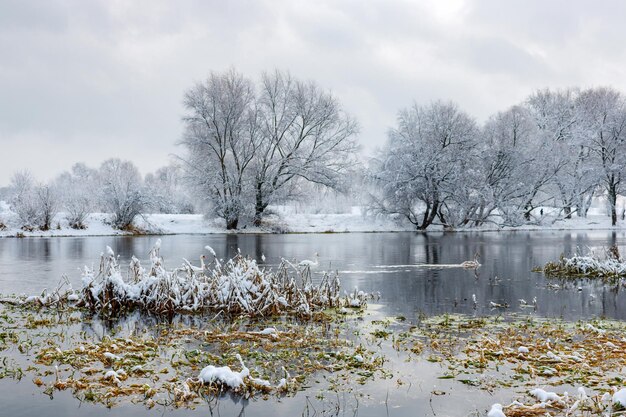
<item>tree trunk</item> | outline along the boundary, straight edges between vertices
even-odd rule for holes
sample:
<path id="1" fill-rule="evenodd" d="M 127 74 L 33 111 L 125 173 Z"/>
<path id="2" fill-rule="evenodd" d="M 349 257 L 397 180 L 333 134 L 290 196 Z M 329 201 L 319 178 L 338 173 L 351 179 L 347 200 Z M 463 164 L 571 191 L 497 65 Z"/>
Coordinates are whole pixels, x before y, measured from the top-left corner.
<path id="1" fill-rule="evenodd" d="M 232 219 L 227 219 L 227 223 L 226 226 L 227 230 L 230 230 L 237 229 L 238 223 L 239 218 L 230 218 Z"/>
<path id="2" fill-rule="evenodd" d="M 571 219 L 571 208 L 570 206 L 566 206 L 565 208 L 564 206 L 565 219 Z"/>
<path id="3" fill-rule="evenodd" d="M 532 202 L 533 201 L 528 201 L 530 202 L 527 202 L 524 208 L 526 210 L 523 215 L 523 216 L 526 221 L 530 221 L 531 219 L 531 213 L 533 209 Z"/>
<path id="4" fill-rule="evenodd" d="M 423 222 L 421 226 L 418 228 L 421 230 L 426 230 L 428 226 L 430 226 L 434 220 L 437 215 L 439 208 L 439 203 L 438 201 L 434 201 L 432 206 L 429 211 L 427 205 L 427 209 L 425 213 Z"/>
<path id="5" fill-rule="evenodd" d="M 617 222 L 616 202 L 617 198 L 617 192 L 616 188 L 614 184 L 612 184 L 609 188 L 609 200 L 611 211 L 611 216 L 612 226 L 615 226 Z"/>
<path id="6" fill-rule="evenodd" d="M 261 190 L 262 184 L 258 183 L 256 189 L 255 213 L 253 222 L 254 226 L 260 226 L 262 221 L 263 213 L 267 205 L 263 201 L 262 188 Z"/>
<path id="7" fill-rule="evenodd" d="M 426 209 L 424 213 L 423 219 L 421 225 L 418 226 L 418 230 L 425 230 L 428 225 L 428 219 L 430 216 L 430 212 L 431 208 L 430 203 L 426 203 Z"/>

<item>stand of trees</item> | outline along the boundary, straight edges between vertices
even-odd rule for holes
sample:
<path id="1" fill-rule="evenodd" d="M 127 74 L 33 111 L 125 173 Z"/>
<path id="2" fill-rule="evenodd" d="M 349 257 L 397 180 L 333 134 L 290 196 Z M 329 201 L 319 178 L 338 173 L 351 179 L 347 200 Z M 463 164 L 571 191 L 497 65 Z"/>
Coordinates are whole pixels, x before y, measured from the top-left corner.
<path id="1" fill-rule="evenodd" d="M 184 129 L 176 162 L 143 177 L 132 162 L 111 158 L 96 169 L 78 163 L 49 183 L 37 183 L 28 172 L 16 172 L 8 188 L 0 190 L 24 229 L 51 229 L 57 212 L 63 211 L 70 227 L 81 229 L 89 212 L 109 212 L 112 226 L 130 230 L 136 217 L 144 213 L 191 213 L 201 209 L 209 218 L 222 217 L 228 230 L 251 224 L 260 225 L 269 207 L 300 199 L 319 210 L 321 196 L 333 192 L 345 193 L 354 205 L 367 206 L 371 214 L 390 216 L 409 223 L 421 231 L 438 224 L 448 228 L 478 226 L 487 222 L 506 227 L 539 222 L 547 215 L 558 218 L 586 217 L 594 196 L 606 198 L 613 226 L 618 221 L 617 198 L 623 193 L 626 162 L 626 98 L 619 91 L 608 88 L 538 90 L 521 103 L 496 114 L 480 125 L 455 103 L 440 101 L 401 110 L 383 148 L 365 166 L 359 162 L 357 140 L 358 124 L 342 107 L 337 97 L 314 82 L 296 79 L 286 72 L 263 73 L 256 82 L 233 70 L 210 74 L 207 79 L 194 85 L 184 94 Z"/>
<path id="2" fill-rule="evenodd" d="M 448 228 L 493 222 L 507 227 L 540 220 L 545 206 L 556 208 L 562 217 L 569 218 L 574 214 L 585 218 L 594 195 L 605 195 L 608 201 L 613 225 L 617 222 L 616 202 L 623 186 L 623 176 L 626 163 L 626 101 L 622 94 L 610 88 L 594 88 L 581 91 L 576 89 L 554 91 L 546 89 L 534 93 L 523 103 L 493 116 L 481 127 L 468 115 L 452 103 L 437 102 L 427 106 L 416 105 L 399 113 L 397 126 L 390 131 L 387 143 L 370 166 L 370 177 L 374 185 L 371 208 L 375 212 L 404 218 L 422 230 L 436 223 Z"/>
<path id="3" fill-rule="evenodd" d="M 116 159 L 108 159 L 97 170 L 79 162 L 70 169 L 48 183 L 37 183 L 28 171 L 17 172 L 12 178 L 7 194 L 10 206 L 17 215 L 21 228 L 28 230 L 47 230 L 59 226 L 53 222 L 57 213 L 63 211 L 69 227 L 83 230 L 86 226 L 85 221 L 89 213 L 94 212 L 110 213 L 110 224 L 120 230 L 131 230 L 136 217 L 147 212 L 172 213 L 186 213 L 193 212 L 193 205 L 182 186 L 182 172 L 179 167 L 172 165 L 159 169 L 156 173 L 147 175 L 144 180 L 133 162 Z"/>

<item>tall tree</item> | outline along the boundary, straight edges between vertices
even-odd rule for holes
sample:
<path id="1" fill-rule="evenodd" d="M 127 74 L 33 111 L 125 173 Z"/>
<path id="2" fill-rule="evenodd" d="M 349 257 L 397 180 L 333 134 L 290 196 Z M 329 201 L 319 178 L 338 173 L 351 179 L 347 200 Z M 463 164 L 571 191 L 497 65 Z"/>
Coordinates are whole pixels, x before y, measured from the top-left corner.
<path id="1" fill-rule="evenodd" d="M 374 209 L 379 212 L 401 216 L 421 230 L 430 226 L 438 216 L 443 225 L 450 225 L 451 203 L 458 203 L 453 197 L 465 180 L 465 168 L 471 165 L 472 154 L 476 147 L 478 130 L 474 120 L 452 103 L 436 102 L 428 106 L 414 106 L 399 113 L 398 126 L 390 131 L 387 144 L 379 158 L 379 164 L 372 177 L 381 186 L 381 195 L 375 198 Z M 455 216 L 457 221 L 466 221 Z"/>
<path id="2" fill-rule="evenodd" d="M 611 88 L 592 88 L 582 92 L 578 98 L 578 109 L 580 113 L 582 127 L 581 134 L 585 136 L 585 141 L 593 158 L 595 169 L 601 179 L 602 185 L 607 196 L 611 214 L 612 225 L 616 225 L 617 221 L 616 203 L 623 186 L 624 169 L 626 162 L 626 102 L 624 96 L 619 92 Z"/>
<path id="3" fill-rule="evenodd" d="M 278 197 L 287 198 L 292 191 L 295 180 L 301 179 L 335 189 L 341 189 L 343 176 L 356 164 L 356 152 L 358 148 L 354 140 L 358 130 L 356 121 L 343 111 L 337 99 L 329 92 L 324 91 L 315 83 L 295 80 L 287 73 L 276 71 L 271 74 L 263 74 L 258 102 L 258 115 L 260 142 L 254 162 L 255 222 L 258 226 L 266 207 Z"/>
<path id="4" fill-rule="evenodd" d="M 184 103 L 187 113 L 183 120 L 185 125 L 185 133 L 181 142 L 186 148 L 187 154 L 183 159 L 188 181 L 200 196 L 213 207 L 216 213 L 225 220 L 227 229 L 236 229 L 245 207 L 246 189 L 249 185 L 247 174 L 258 147 L 256 102 L 252 82 L 233 70 L 220 74 L 212 72 L 205 82 L 197 84 L 186 93 Z"/>

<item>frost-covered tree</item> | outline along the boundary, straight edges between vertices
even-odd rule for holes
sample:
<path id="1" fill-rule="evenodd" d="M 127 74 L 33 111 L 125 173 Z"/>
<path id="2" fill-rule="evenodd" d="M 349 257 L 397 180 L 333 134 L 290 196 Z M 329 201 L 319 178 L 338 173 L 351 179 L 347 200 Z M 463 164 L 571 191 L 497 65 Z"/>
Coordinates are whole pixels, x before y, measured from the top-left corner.
<path id="1" fill-rule="evenodd" d="M 473 169 L 478 132 L 475 121 L 452 103 L 436 102 L 426 106 L 414 106 L 399 113 L 397 127 L 389 131 L 387 143 L 380 156 L 372 174 L 373 179 L 381 188 L 380 195 L 375 197 L 372 207 L 375 211 L 403 217 L 419 229 L 424 230 L 432 224 L 437 217 L 446 226 L 467 222 L 468 210 L 474 202 L 466 200 L 477 200 L 476 195 L 464 188 L 473 181 L 468 171 Z"/>
<path id="2" fill-rule="evenodd" d="M 329 92 L 323 90 L 315 82 L 305 82 L 293 79 L 290 74 L 277 71 L 271 74 L 263 74 L 257 105 L 257 114 L 259 143 L 253 163 L 254 176 L 255 224 L 259 225 L 264 211 L 269 204 L 280 198 L 284 199 L 293 196 L 295 180 L 302 179 L 334 189 L 345 188 L 344 178 L 348 171 L 356 165 L 356 156 L 357 146 L 354 138 L 358 130 L 356 121 L 344 112 L 336 98 Z"/>
<path id="3" fill-rule="evenodd" d="M 251 203 L 245 199 L 251 194 L 247 190 L 250 186 L 248 171 L 258 146 L 257 123 L 257 114 L 253 83 L 234 70 L 222 74 L 212 73 L 205 82 L 197 84 L 186 92 L 184 103 L 187 113 L 184 118 L 185 130 L 181 143 L 186 149 L 186 155 L 182 158 L 187 180 L 196 194 L 213 208 L 217 214 L 225 220 L 227 229 L 236 229 L 245 209 Z"/>
<path id="4" fill-rule="evenodd" d="M 548 187 L 553 188 L 548 193 L 555 201 L 555 206 L 561 208 L 566 218 L 570 218 L 573 210 L 580 216 L 585 216 L 598 181 L 591 167 L 589 149 L 584 139 L 580 134 L 580 115 L 577 110 L 576 101 L 578 90 L 570 89 L 553 91 L 546 89 L 535 92 L 526 102 L 537 126 L 539 145 L 551 148 L 545 150 L 550 157 L 542 162 L 543 172 L 549 180 Z"/>
<path id="5" fill-rule="evenodd" d="M 57 213 L 59 205 L 59 198 L 53 185 L 47 184 L 38 184 L 34 189 L 35 197 L 38 208 L 39 218 L 39 226 L 41 230 L 47 230 L 51 229 L 53 221 Z"/>
<path id="6" fill-rule="evenodd" d="M 86 228 L 85 220 L 90 212 L 95 206 L 95 201 L 96 197 L 94 193 L 97 185 L 98 172 L 82 163 L 77 163 L 72 167 L 71 171 L 62 173 L 55 181 L 55 186 L 59 192 L 60 202 L 65 212 L 66 218 L 70 227 L 76 229 L 82 229 Z"/>
<path id="7" fill-rule="evenodd" d="M 144 189 L 141 175 L 135 165 L 129 161 L 123 161 L 119 159 L 110 159 L 102 163 L 98 171 L 99 197 L 104 209 L 108 212 L 112 214 L 112 222 L 113 226 L 121 230 L 129 229 L 132 225 L 135 218 L 139 215 L 143 213 L 145 209 L 149 207 L 150 200 Z"/>
<path id="8" fill-rule="evenodd" d="M 28 171 L 21 171 L 14 174 L 11 181 L 12 197 L 10 201 L 11 206 L 18 216 L 22 228 L 27 229 L 39 228 L 41 230 L 49 230 L 57 213 L 58 205 L 58 198 L 55 187 L 49 184 L 35 184 L 33 177 Z"/>
<path id="9" fill-rule="evenodd" d="M 10 204 L 12 209 L 17 215 L 22 227 L 29 228 L 38 227 L 39 219 L 38 209 L 34 192 L 34 180 L 32 174 L 28 171 L 19 171 L 12 176 L 10 185 L 11 193 Z"/>
<path id="10" fill-rule="evenodd" d="M 178 213 L 189 214 L 194 213 L 194 206 L 191 199 L 185 190 L 183 185 L 183 173 L 181 167 L 175 164 L 171 164 L 157 169 L 154 173 L 150 173 L 145 176 L 146 191 L 152 200 L 152 205 L 158 212 L 165 213 Z"/>
<path id="11" fill-rule="evenodd" d="M 484 221 L 497 210 L 499 214 L 501 224 L 512 225 L 518 225 L 524 221 L 524 216 L 527 212 L 528 202 L 533 200 L 545 182 L 545 176 L 543 172 L 536 171 L 534 167 L 541 158 L 541 154 L 535 151 L 537 134 L 537 128 L 528 110 L 522 106 L 514 106 L 508 110 L 492 116 L 485 124 L 482 130 L 479 157 L 480 165 L 482 172 L 482 185 L 480 194 L 483 196 L 484 202 L 479 211 L 477 218 L 480 222 Z"/>
<path id="12" fill-rule="evenodd" d="M 356 144 L 354 138 L 357 131 L 356 122 L 344 112 L 336 98 L 313 82 L 304 82 L 294 79 L 288 74 L 277 71 L 271 74 L 263 74 L 257 95 L 253 83 L 234 70 L 223 73 L 212 73 L 206 82 L 195 85 L 185 96 L 186 115 L 184 119 L 185 133 L 181 142 L 187 150 L 183 159 L 186 178 L 194 190 L 195 195 L 204 197 L 216 213 L 226 220 L 227 229 L 236 229 L 243 215 L 253 216 L 255 224 L 259 225 L 268 204 L 296 196 L 301 180 L 340 190 L 344 184 L 344 177 L 356 163 Z"/>
<path id="13" fill-rule="evenodd" d="M 593 88 L 581 92 L 577 100 L 577 107 L 581 122 L 580 132 L 592 158 L 593 168 L 598 175 L 603 189 L 607 196 L 611 213 L 612 225 L 616 225 L 617 219 L 616 201 L 623 188 L 623 179 L 626 162 L 626 102 L 624 96 L 619 92 L 611 88 Z"/>

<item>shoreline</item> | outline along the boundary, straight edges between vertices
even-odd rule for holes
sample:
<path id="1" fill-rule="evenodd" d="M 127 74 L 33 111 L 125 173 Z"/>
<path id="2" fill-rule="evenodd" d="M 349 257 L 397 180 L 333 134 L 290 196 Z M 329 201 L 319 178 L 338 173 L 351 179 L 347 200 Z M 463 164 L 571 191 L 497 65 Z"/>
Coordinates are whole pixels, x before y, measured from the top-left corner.
<path id="1" fill-rule="evenodd" d="M 335 234 L 372 234 L 395 233 L 438 234 L 468 234 L 526 232 L 583 232 L 587 231 L 591 232 L 600 231 L 626 232 L 626 225 L 611 227 L 573 227 L 549 228 L 538 226 L 533 228 L 525 226 L 518 228 L 458 229 L 446 230 L 433 228 L 426 230 L 396 229 L 384 230 L 342 230 L 336 231 L 332 230 L 322 231 L 313 230 L 277 231 L 257 229 L 251 230 L 242 229 L 236 230 L 222 230 L 195 232 L 157 231 L 139 233 L 120 231 L 113 231 L 109 233 L 54 233 L 58 230 L 35 232 L 24 232 L 0 231 L 0 239 L 56 238 L 99 237 L 124 237 L 179 236 L 234 235 L 312 235 Z"/>
<path id="2" fill-rule="evenodd" d="M 626 221 L 620 220 L 616 226 L 611 226 L 609 217 L 597 214 L 590 215 L 586 218 L 561 219 L 548 217 L 543 219 L 543 224 L 531 224 L 501 227 L 491 224 L 453 229 L 444 229 L 441 225 L 432 226 L 426 230 L 418 230 L 411 225 L 397 223 L 392 219 L 380 216 L 363 215 L 360 210 L 354 210 L 350 213 L 315 214 L 305 213 L 278 213 L 268 216 L 261 227 L 250 226 L 235 230 L 226 230 L 225 225 L 218 219 L 206 219 L 202 214 L 147 214 L 136 219 L 136 231 L 122 231 L 114 229 L 107 222 L 109 215 L 104 213 L 93 213 L 88 216 L 85 229 L 70 229 L 63 214 L 59 214 L 54 223 L 58 227 L 47 231 L 24 231 L 17 227 L 15 220 L 6 222 L 10 226 L 0 231 L 0 238 L 127 236 L 207 235 L 222 234 L 328 234 L 361 233 L 472 233 L 526 232 L 539 231 L 626 231 Z"/>

